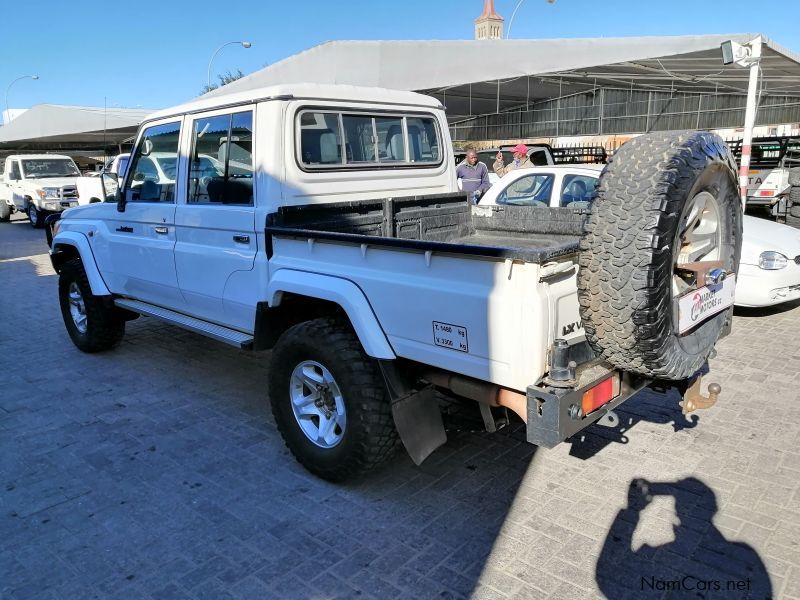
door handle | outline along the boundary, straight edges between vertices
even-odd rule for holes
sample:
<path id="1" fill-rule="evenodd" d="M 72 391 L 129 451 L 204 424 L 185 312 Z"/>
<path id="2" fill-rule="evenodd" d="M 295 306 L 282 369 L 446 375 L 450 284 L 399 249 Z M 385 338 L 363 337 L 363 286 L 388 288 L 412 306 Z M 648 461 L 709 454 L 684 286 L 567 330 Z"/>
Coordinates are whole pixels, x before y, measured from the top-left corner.
<path id="1" fill-rule="evenodd" d="M 250 240 L 250 239 L 249 235 L 233 235 L 233 240 L 238 243 L 249 244 Z"/>
<path id="2" fill-rule="evenodd" d="M 168 227 L 164 226 L 156 226 L 155 225 L 154 230 L 157 234 L 167 234 L 169 230 L 168 231 Z"/>

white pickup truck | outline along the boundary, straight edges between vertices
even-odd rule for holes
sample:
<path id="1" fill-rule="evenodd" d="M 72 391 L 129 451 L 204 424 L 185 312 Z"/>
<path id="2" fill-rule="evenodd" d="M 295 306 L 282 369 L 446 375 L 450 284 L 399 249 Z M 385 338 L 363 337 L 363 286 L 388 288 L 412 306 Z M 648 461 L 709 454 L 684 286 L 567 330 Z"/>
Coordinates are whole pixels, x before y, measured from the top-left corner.
<path id="1" fill-rule="evenodd" d="M 6 158 L 0 184 L 0 221 L 8 221 L 12 213 L 19 211 L 28 213 L 32 227 L 37 228 L 44 226 L 44 219 L 48 214 L 60 212 L 67 208 L 79 206 L 76 181 L 80 174 L 77 166 L 69 156 L 44 154 L 42 155 L 11 155 Z"/>
<path id="2" fill-rule="evenodd" d="M 436 99 L 414 93 L 357 87 L 293 84 L 196 101 L 152 115 L 141 126 L 125 177 L 119 182 L 105 173 L 105 201 L 67 210 L 49 231 L 52 264 L 59 274 L 59 300 L 66 328 L 76 346 L 87 353 L 110 349 L 121 341 L 127 321 L 144 314 L 250 351 L 272 349 L 268 398 L 279 430 L 296 458 L 313 473 L 334 481 L 358 475 L 386 460 L 400 440 L 418 464 L 447 439 L 438 402 L 442 397 L 476 407 L 490 432 L 514 419 L 525 423 L 529 442 L 549 448 L 598 421 L 614 423 L 613 409 L 646 385 L 675 386 L 683 392 L 686 412 L 713 404 L 719 389 L 710 385 L 710 397 L 699 393 L 700 379 L 716 341 L 729 328 L 741 236 L 741 213 L 733 164 L 725 144 L 711 133 L 683 132 L 642 136 L 623 147 L 604 171 L 593 208 L 472 207 L 457 189 L 453 156 L 444 109 Z"/>

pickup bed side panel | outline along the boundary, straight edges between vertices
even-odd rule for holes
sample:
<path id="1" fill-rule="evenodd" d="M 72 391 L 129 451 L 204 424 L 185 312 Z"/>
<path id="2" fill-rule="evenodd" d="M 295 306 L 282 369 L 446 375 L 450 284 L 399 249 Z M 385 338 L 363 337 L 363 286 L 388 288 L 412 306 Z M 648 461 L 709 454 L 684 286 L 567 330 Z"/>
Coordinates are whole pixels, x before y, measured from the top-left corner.
<path id="1" fill-rule="evenodd" d="M 59 232 L 53 241 L 53 249 L 51 252 L 51 257 L 58 252 L 60 246 L 71 246 L 77 249 L 79 253 L 93 294 L 97 296 L 111 295 L 107 287 L 101 276 L 98 268 L 87 237 L 83 233 L 72 231 Z"/>
<path id="2" fill-rule="evenodd" d="M 401 250 L 385 247 L 287 238 L 275 236 L 271 268 L 290 268 L 305 272 L 297 276 L 303 281 L 311 271 L 350 280 L 362 291 L 395 353 L 399 356 L 515 389 L 524 390 L 544 373 L 548 343 L 552 336 L 550 324 L 550 300 L 547 287 L 539 284 L 539 265 L 513 261 Z"/>
<path id="3" fill-rule="evenodd" d="M 268 288 L 267 296 L 270 306 L 279 306 L 282 292 L 289 292 L 304 296 L 331 301 L 342 307 L 348 316 L 366 353 L 374 358 L 391 360 L 396 357 L 373 311 L 362 290 L 355 284 L 347 279 L 309 272 L 303 272 L 287 268 L 283 268 L 273 272 Z"/>

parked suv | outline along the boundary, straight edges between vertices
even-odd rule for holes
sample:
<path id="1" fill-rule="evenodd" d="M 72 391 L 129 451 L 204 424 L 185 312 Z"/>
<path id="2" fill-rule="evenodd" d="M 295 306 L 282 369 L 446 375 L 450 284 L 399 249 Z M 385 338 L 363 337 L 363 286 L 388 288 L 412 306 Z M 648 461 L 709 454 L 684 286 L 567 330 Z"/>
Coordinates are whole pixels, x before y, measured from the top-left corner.
<path id="1" fill-rule="evenodd" d="M 125 177 L 104 174 L 104 202 L 69 209 L 52 226 L 51 262 L 59 275 L 59 302 L 67 331 L 77 348 L 90 353 L 111 349 L 123 338 L 127 320 L 150 316 L 246 350 L 272 349 L 268 398 L 279 430 L 291 452 L 308 470 L 332 481 L 356 476 L 383 462 L 401 441 L 417 464 L 447 440 L 438 401 L 442 396 L 478 409 L 487 430 L 493 431 L 514 419 L 526 423 L 527 440 L 549 448 L 596 422 L 613 423 L 613 409 L 649 383 L 680 388 L 687 412 L 714 402 L 698 392 L 708 356 L 730 323 L 740 242 L 741 210 L 732 163 L 724 142 L 710 133 L 684 132 L 643 135 L 622 148 L 604 171 L 591 213 L 584 207 L 471 206 L 457 189 L 453 153 L 443 106 L 436 99 L 409 92 L 342 86 L 289 84 L 195 101 L 154 114 L 142 123 Z M 154 159 L 174 165 L 174 169 L 141 170 Z M 212 158 L 213 169 L 202 168 L 206 157 Z"/>

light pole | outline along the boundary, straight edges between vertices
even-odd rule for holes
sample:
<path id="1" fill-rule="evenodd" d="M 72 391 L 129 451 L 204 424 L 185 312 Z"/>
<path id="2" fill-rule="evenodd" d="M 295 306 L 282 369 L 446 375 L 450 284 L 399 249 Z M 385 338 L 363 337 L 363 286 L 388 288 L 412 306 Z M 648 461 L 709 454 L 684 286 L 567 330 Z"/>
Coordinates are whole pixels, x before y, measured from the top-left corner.
<path id="1" fill-rule="evenodd" d="M 514 18 L 518 10 L 525 0 L 518 0 L 518 1 L 515 7 L 509 20 L 508 28 L 506 34 L 506 39 L 509 39 Z M 546 0 L 548 4 L 554 4 L 556 0 Z"/>
<path id="2" fill-rule="evenodd" d="M 762 38 L 759 36 L 744 44 L 739 44 L 730 40 L 722 43 L 721 47 L 723 58 L 723 65 L 735 64 L 740 67 L 749 68 L 749 75 L 743 136 L 739 172 L 739 182 L 741 202 L 744 210 L 746 206 L 750 166 L 752 140 L 760 94 L 757 99 L 758 78 L 762 53 Z"/>
<path id="3" fill-rule="evenodd" d="M 249 48 L 253 45 L 248 41 L 232 41 L 224 44 L 217 48 L 213 54 L 209 62 L 208 66 L 207 87 L 210 92 L 211 85 L 211 74 L 212 64 L 214 59 L 219 52 L 225 47 L 229 45 L 235 44 L 239 44 L 245 48 Z"/>
<path id="4" fill-rule="evenodd" d="M 18 81 L 28 78 L 35 80 L 39 79 L 39 75 L 26 75 L 17 78 L 11 82 L 8 86 L 6 90 L 6 117 L 10 123 L 11 119 L 9 105 L 9 101 L 8 99 L 10 88 Z"/>

